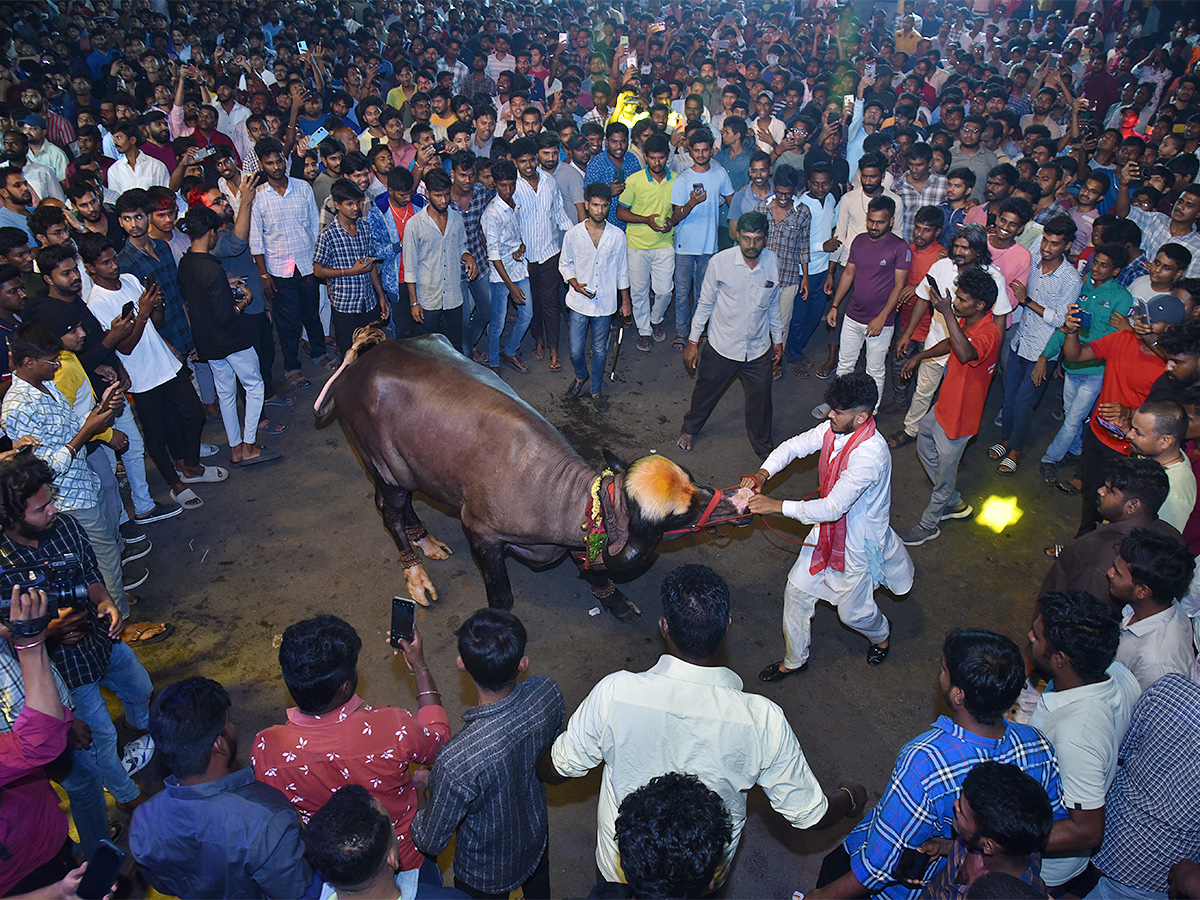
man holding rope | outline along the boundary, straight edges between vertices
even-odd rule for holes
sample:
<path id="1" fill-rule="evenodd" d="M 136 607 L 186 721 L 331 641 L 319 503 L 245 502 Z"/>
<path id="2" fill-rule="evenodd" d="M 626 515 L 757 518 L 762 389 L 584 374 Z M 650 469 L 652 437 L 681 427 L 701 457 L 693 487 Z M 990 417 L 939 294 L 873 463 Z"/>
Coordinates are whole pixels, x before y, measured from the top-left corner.
<path id="1" fill-rule="evenodd" d="M 843 623 L 869 639 L 868 664 L 877 667 L 889 653 L 890 624 L 874 600 L 874 591 L 882 585 L 897 595 L 909 592 L 915 571 L 909 554 L 889 524 L 891 457 L 885 439 L 877 431 L 873 415 L 879 393 L 873 378 L 861 372 L 836 377 L 824 396 L 830 409 L 826 422 L 777 446 L 754 475 L 743 476 L 739 485 L 755 491 L 748 508 L 758 514 L 779 513 L 814 526 L 788 578 L 784 594 L 783 626 L 786 651 L 784 660 L 768 665 L 759 675 L 760 681 L 774 683 L 806 667 L 811 639 L 811 620 L 820 599 L 836 607 Z M 759 493 L 765 481 L 793 461 L 819 451 L 819 499 L 783 502 Z"/>

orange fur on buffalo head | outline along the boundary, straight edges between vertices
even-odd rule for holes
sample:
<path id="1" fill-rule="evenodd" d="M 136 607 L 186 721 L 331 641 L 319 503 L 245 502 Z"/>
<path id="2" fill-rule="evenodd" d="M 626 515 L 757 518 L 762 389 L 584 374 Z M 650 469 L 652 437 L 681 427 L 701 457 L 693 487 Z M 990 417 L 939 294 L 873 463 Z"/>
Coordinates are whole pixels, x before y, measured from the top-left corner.
<path id="1" fill-rule="evenodd" d="M 673 515 L 683 515 L 689 508 L 696 488 L 687 474 L 677 465 L 665 457 L 649 456 L 636 460 L 630 467 L 625 477 L 626 492 L 638 505 L 643 515 L 651 521 L 663 521 Z"/>

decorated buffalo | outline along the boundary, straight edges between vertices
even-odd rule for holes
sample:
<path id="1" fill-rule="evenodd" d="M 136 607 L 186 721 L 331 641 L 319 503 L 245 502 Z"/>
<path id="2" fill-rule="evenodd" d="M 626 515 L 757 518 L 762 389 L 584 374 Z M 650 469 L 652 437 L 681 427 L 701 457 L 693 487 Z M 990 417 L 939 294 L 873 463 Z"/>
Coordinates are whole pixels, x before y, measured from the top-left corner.
<path id="1" fill-rule="evenodd" d="M 741 500 L 695 484 L 685 470 L 662 456 L 643 457 L 626 466 L 605 454 L 610 466 L 600 473 L 592 469 L 553 426 L 494 373 L 460 355 L 440 334 L 390 342 L 380 330 L 360 329 L 340 368 L 324 387 L 314 406 L 319 419 L 336 411 L 375 486 L 376 504 L 400 549 L 409 594 L 424 606 L 439 596 L 416 551 L 431 559 L 444 559 L 452 551 L 428 531 L 412 506 L 415 491 L 458 511 L 470 548 L 484 579 L 489 606 L 510 609 L 514 599 L 504 559 L 507 553 L 535 567 L 548 566 L 571 552 L 601 605 L 625 622 L 641 614 L 604 573 L 625 573 L 647 564 L 663 537 L 698 530 L 716 522 L 747 524 L 752 518 Z"/>

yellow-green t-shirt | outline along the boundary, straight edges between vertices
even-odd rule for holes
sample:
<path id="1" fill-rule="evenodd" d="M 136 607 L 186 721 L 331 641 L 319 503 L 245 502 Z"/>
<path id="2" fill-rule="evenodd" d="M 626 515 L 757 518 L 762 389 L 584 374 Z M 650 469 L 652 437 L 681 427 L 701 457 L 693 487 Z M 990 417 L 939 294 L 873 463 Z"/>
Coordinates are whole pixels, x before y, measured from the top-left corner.
<path id="1" fill-rule="evenodd" d="M 627 177 L 625 189 L 617 198 L 619 203 L 627 207 L 636 215 L 658 215 L 660 223 L 672 214 L 671 196 L 673 180 L 677 176 L 668 169 L 662 181 L 655 181 L 647 168 Z M 628 223 L 626 230 L 628 248 L 638 249 L 658 249 L 673 246 L 673 230 L 663 234 L 641 223 Z"/>

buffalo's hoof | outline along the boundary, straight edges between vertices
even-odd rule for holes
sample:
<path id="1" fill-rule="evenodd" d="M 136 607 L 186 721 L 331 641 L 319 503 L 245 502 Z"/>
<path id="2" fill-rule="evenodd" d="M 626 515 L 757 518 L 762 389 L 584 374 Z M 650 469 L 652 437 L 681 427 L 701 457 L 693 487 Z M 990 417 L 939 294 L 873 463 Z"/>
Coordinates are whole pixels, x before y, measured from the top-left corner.
<path id="1" fill-rule="evenodd" d="M 643 617 L 641 610 L 618 589 L 614 585 L 611 595 L 599 599 L 602 606 L 618 620 L 627 624 L 633 624 Z"/>
<path id="2" fill-rule="evenodd" d="M 438 601 L 438 592 L 422 566 L 418 563 L 417 565 L 404 568 L 404 575 L 409 596 L 419 605 L 423 607 L 428 607 L 431 601 Z"/>

